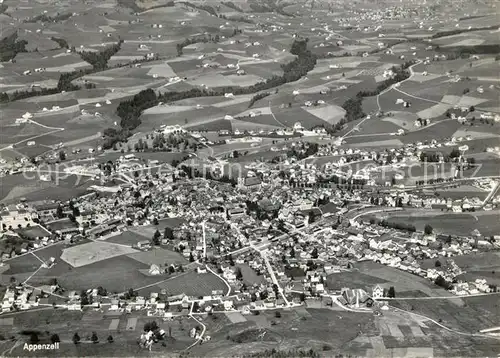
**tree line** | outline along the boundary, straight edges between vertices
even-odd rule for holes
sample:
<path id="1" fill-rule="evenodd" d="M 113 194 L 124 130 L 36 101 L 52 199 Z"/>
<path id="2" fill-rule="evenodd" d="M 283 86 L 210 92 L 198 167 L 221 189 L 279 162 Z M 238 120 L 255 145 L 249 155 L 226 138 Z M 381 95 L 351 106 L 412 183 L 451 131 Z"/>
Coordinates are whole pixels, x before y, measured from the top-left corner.
<path id="1" fill-rule="evenodd" d="M 17 54 L 21 52 L 27 52 L 26 45 L 29 43 L 25 40 L 16 41 L 18 36 L 16 31 L 14 33 L 10 35 L 3 38 L 0 42 L 0 62 L 5 62 L 14 59 Z"/>
<path id="2" fill-rule="evenodd" d="M 70 18 L 72 15 L 72 13 L 60 14 L 59 13 L 55 15 L 57 16 L 49 16 L 45 14 L 41 14 L 33 17 L 29 19 L 24 20 L 25 23 L 34 23 L 38 22 L 53 23 L 66 20 Z"/>
<path id="3" fill-rule="evenodd" d="M 238 12 L 244 12 L 243 9 L 236 5 L 234 2 L 230 1 L 225 1 L 227 2 L 222 1 L 221 4 L 234 10 Z"/>
<path id="4" fill-rule="evenodd" d="M 107 47 L 102 51 L 98 52 L 84 51 L 79 52 L 81 58 L 85 61 L 92 65 L 95 72 L 102 71 L 108 68 L 108 62 L 111 57 L 120 51 L 123 40 L 120 40 L 118 43 Z"/>
<path id="5" fill-rule="evenodd" d="M 183 48 L 196 43 L 210 43 L 208 42 L 218 43 L 220 40 L 220 35 L 218 34 L 214 36 L 207 34 L 209 35 L 187 38 L 182 42 L 177 44 L 176 47 L 178 57 L 183 55 Z"/>
<path id="6" fill-rule="evenodd" d="M 354 98 L 350 98 L 343 103 L 342 107 L 346 112 L 345 116 L 329 130 L 330 134 L 334 133 L 342 129 L 344 125 L 352 121 L 363 118 L 365 114 L 362 107 L 362 102 L 364 97 L 369 97 L 378 95 L 383 91 L 395 84 L 409 78 L 410 74 L 407 70 L 414 62 L 412 61 L 408 61 L 401 65 L 399 68 L 394 66 L 391 70 L 394 74 L 392 78 L 387 79 L 378 85 L 375 90 L 369 91 L 359 91 Z"/>
<path id="7" fill-rule="evenodd" d="M 82 69 L 70 72 L 61 73 L 58 82 L 57 87 L 51 88 L 34 88 L 24 91 L 15 91 L 12 93 L 0 93 L 0 103 L 10 102 L 31 97 L 49 95 L 59 93 L 63 91 L 67 92 L 80 90 L 81 87 L 72 83 L 72 80 L 110 68 L 107 64 L 110 58 L 120 50 L 122 41 L 120 43 L 110 46 L 98 53 L 95 53 L 91 56 L 84 55 L 89 61 L 93 68 Z M 119 64 L 113 67 L 117 68 L 128 66 L 132 66 L 133 64 L 156 60 L 143 58 L 145 59 L 135 60 L 125 64 Z M 84 88 L 95 88 L 95 85 L 86 83 Z M 71 47 L 72 52 L 76 52 L 75 48 Z"/>

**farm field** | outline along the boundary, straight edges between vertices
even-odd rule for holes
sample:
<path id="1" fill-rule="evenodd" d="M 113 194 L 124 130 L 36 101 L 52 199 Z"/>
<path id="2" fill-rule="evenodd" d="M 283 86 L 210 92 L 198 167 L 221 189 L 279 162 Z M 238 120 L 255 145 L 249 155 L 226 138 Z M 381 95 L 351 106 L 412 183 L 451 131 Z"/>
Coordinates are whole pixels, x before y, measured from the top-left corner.
<path id="1" fill-rule="evenodd" d="M 12 326 L 2 326 L 2 335 L 9 329 L 17 333 L 26 329 L 33 329 L 34 319 L 39 321 L 37 329 L 43 332 L 57 333 L 62 341 L 59 350 L 48 350 L 44 355 L 52 357 L 59 357 L 62 353 L 66 356 L 84 356 L 105 354 L 109 356 L 116 354 L 133 354 L 137 356 L 145 356 L 146 352 L 136 344 L 136 340 L 146 323 L 154 320 L 149 317 L 145 317 L 140 313 L 134 313 L 130 315 L 120 315 L 108 316 L 103 313 L 87 310 L 83 312 L 50 309 L 22 313 L 12 317 L 13 321 Z M 156 320 L 159 326 L 165 330 L 171 332 L 172 337 L 167 337 L 168 348 L 163 348 L 160 343 L 152 346 L 152 352 L 156 354 L 164 354 L 173 350 L 181 350 L 193 343 L 193 339 L 189 337 L 189 330 L 197 324 L 193 319 L 182 318 L 166 322 Z M 71 340 L 74 332 L 78 332 L 81 338 L 81 343 L 77 345 L 73 344 Z M 12 356 L 23 354 L 23 348 L 22 344 L 11 351 Z M 100 343 L 91 344 L 90 339 L 92 332 L 96 332 Z M 109 328 L 114 319 L 118 324 L 116 331 Z M 28 352 L 23 355 L 38 357 L 39 352 Z M 111 334 L 114 340 L 113 344 L 107 343 L 106 338 Z"/>
<path id="2" fill-rule="evenodd" d="M 63 252 L 61 259 L 65 261 L 74 267 L 79 267 L 88 265 L 115 257 L 136 252 L 136 250 L 121 245 L 99 241 L 93 242 L 66 249 Z"/>
<path id="3" fill-rule="evenodd" d="M 69 290 L 78 290 L 102 286 L 110 292 L 124 292 L 131 288 L 140 287 L 149 284 L 153 284 L 161 280 L 161 278 L 151 276 L 147 276 L 139 272 L 139 270 L 148 270 L 150 266 L 123 255 L 117 256 L 104 260 L 83 266 L 73 268 L 58 277 L 58 280 L 62 286 Z"/>
<path id="4" fill-rule="evenodd" d="M 166 249 L 154 247 L 153 250 L 144 252 L 139 252 L 127 255 L 128 257 L 147 265 L 151 265 L 154 264 L 159 265 L 184 264 L 188 261 L 180 254 Z"/>
<path id="5" fill-rule="evenodd" d="M 170 279 L 167 279 L 151 287 L 138 291 L 141 293 L 149 292 L 150 291 L 155 292 L 164 289 L 171 295 L 176 295 L 183 294 L 196 297 L 211 295 L 213 290 L 222 290 L 225 295 L 228 291 L 228 288 L 221 279 L 210 273 L 199 274 L 194 271 L 190 271 Z"/>
<path id="6" fill-rule="evenodd" d="M 487 236 L 494 235 L 498 235 L 500 232 L 500 225 L 497 219 L 498 217 L 498 212 L 490 211 L 486 212 L 471 214 L 467 213 L 447 214 L 436 213 L 432 216 L 424 216 L 412 215 L 404 216 L 399 213 L 391 215 L 390 219 L 394 222 L 406 223 L 414 225 L 417 230 L 423 230 L 425 225 L 428 224 L 432 226 L 436 232 L 441 233 L 455 235 L 466 235 L 476 229 L 478 229 L 482 234 Z"/>

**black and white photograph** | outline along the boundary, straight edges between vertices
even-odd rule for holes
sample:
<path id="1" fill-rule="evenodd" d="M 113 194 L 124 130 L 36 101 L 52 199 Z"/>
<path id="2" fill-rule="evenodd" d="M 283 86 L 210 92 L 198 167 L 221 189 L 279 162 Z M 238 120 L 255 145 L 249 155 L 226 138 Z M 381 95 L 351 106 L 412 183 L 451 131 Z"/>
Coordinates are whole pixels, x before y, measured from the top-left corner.
<path id="1" fill-rule="evenodd" d="M 0 357 L 337 358 L 500 358 L 500 2 L 491 0 L 0 0 Z"/>

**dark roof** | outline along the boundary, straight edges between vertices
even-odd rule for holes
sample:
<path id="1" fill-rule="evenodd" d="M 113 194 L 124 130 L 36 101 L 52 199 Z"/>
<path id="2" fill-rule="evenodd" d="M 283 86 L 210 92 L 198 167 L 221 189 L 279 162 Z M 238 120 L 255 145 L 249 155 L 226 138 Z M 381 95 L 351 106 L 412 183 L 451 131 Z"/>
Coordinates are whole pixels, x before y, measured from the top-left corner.
<path id="1" fill-rule="evenodd" d="M 248 177 L 250 178 L 245 178 L 244 185 L 247 186 L 253 186 L 260 185 L 262 181 L 261 180 L 259 177 Z"/>

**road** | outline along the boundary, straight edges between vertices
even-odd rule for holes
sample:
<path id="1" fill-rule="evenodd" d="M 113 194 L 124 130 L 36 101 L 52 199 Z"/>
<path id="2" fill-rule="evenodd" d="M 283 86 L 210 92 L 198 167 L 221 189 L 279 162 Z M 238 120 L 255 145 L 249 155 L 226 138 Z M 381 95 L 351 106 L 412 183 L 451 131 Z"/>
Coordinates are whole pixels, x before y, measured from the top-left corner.
<path id="1" fill-rule="evenodd" d="M 288 127 L 284 125 L 284 124 L 277 120 L 277 119 L 272 110 L 271 103 L 271 101 L 268 102 L 269 110 L 273 118 L 281 127 L 285 128 Z"/>
<path id="2" fill-rule="evenodd" d="M 500 295 L 500 292 L 491 292 L 489 293 L 483 293 L 464 295 L 439 296 L 435 296 L 415 297 L 397 297 L 393 298 L 385 297 L 381 300 L 385 301 L 390 300 L 399 300 L 397 301 L 404 300 L 429 300 L 450 299 L 456 299 L 463 298 L 480 297 L 485 296 Z"/>
<path id="3" fill-rule="evenodd" d="M 500 181 L 497 181 L 488 195 L 483 202 L 481 206 L 481 209 L 493 198 L 497 195 L 500 188 Z"/>
<path id="4" fill-rule="evenodd" d="M 389 87 L 381 92 L 376 96 L 376 100 L 379 112 L 382 110 L 380 104 L 379 100 L 380 96 L 393 89 L 398 84 L 404 83 L 406 81 L 410 80 L 413 76 L 414 74 L 413 67 L 421 63 L 422 62 L 421 60 L 417 60 L 417 62 L 409 67 L 410 72 L 410 76 L 408 78 L 394 84 Z M 360 126 L 367 120 L 372 117 L 368 116 L 365 118 L 342 136 L 341 139 L 343 139 L 347 137 L 350 133 Z"/>
<path id="5" fill-rule="evenodd" d="M 278 287 L 278 290 L 284 301 L 287 307 L 290 307 L 290 303 L 287 299 L 285 294 L 284 294 L 283 290 L 278 281 L 276 277 L 273 269 L 272 266 L 269 261 L 265 252 L 256 250 L 258 251 L 261 255 L 271 277 L 272 282 Z"/>

